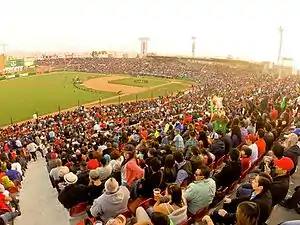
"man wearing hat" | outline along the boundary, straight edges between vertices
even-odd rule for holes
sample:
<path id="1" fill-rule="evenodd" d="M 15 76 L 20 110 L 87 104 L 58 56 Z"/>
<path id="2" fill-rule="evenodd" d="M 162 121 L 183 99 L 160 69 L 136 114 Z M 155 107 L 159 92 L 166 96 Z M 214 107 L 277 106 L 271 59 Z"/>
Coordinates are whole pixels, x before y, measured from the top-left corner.
<path id="1" fill-rule="evenodd" d="M 59 194 L 58 199 L 61 204 L 67 209 L 69 210 L 73 207 L 80 203 L 87 202 L 88 200 L 88 191 L 86 186 L 79 184 L 77 184 L 78 176 L 71 172 L 67 173 L 69 174 L 64 175 L 64 181 L 65 181 L 67 185 Z"/>
<path id="2" fill-rule="evenodd" d="M 211 142 L 211 144 L 209 148 L 211 154 L 212 153 L 215 157 L 215 161 L 216 161 L 221 158 L 221 157 L 225 155 L 225 144 L 219 137 L 220 135 L 216 133 L 213 133 L 215 134 L 211 137 L 213 138 Z"/>
<path id="3" fill-rule="evenodd" d="M 273 180 L 271 186 L 271 192 L 273 201 L 272 204 L 274 206 L 280 203 L 284 199 L 288 192 L 290 175 L 289 176 L 290 171 L 294 168 L 294 164 L 292 160 L 290 158 L 286 157 L 282 157 L 281 159 L 274 159 L 275 173 L 276 174 L 273 178 Z M 269 172 L 272 170 L 268 170 L 265 172 Z"/>
<path id="4" fill-rule="evenodd" d="M 105 183 L 105 191 L 101 196 L 94 200 L 94 202 L 91 208 L 90 207 L 90 211 L 93 217 L 98 218 L 100 217 L 104 224 L 111 218 L 115 217 L 116 216 L 122 212 L 127 210 L 128 201 L 130 197 L 130 194 L 127 188 L 123 186 L 119 186 L 118 182 L 113 178 L 109 178 Z"/>
<path id="5" fill-rule="evenodd" d="M 100 178 L 100 174 L 98 170 L 94 169 L 89 172 L 90 185 L 88 186 L 89 196 L 89 204 L 92 205 L 94 200 L 99 197 L 102 193 L 105 187 L 104 184 L 104 182 L 101 182 Z"/>

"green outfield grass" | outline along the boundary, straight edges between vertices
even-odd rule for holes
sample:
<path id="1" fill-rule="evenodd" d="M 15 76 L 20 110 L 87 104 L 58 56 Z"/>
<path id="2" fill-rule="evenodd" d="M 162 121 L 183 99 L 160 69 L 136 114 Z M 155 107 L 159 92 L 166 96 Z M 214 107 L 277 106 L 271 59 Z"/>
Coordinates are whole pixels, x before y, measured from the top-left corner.
<path id="1" fill-rule="evenodd" d="M 85 80 L 107 75 L 73 72 L 57 72 L 48 74 L 32 76 L 0 81 L 0 100 L 1 104 L 0 117 L 0 126 L 11 124 L 11 119 L 14 123 L 30 119 L 32 119 L 32 115 L 37 112 L 39 116 L 42 115 L 73 107 L 79 105 L 96 101 L 98 101 L 101 97 L 103 103 L 118 103 L 119 99 L 116 92 L 102 92 L 82 90 L 74 87 L 72 80 L 76 77 L 83 81 Z M 171 83 L 168 79 L 149 77 L 138 77 L 140 78 L 126 76 L 125 74 L 124 79 L 113 81 L 113 83 L 129 85 L 129 86 L 150 87 L 154 87 L 137 94 L 130 94 L 119 97 L 121 101 L 132 101 L 151 98 L 162 96 L 188 88 L 190 84 L 189 82 Z M 134 79 L 147 79 L 149 83 L 135 83 Z M 164 84 L 166 85 L 155 88 L 156 86 Z M 105 98 L 111 98 L 106 100 Z"/>
<path id="2" fill-rule="evenodd" d="M 130 77 L 126 78 L 115 80 L 110 81 L 110 83 L 119 84 L 128 86 L 143 87 L 151 87 L 160 85 L 170 82 L 166 79 L 155 78 L 145 77 Z M 147 83 L 143 83 L 135 82 L 135 80 L 145 80 L 149 81 Z"/>
<path id="3" fill-rule="evenodd" d="M 1 104 L 0 117 L 0 126 L 6 125 L 11 123 L 11 119 L 15 122 L 17 122 L 32 118 L 32 116 L 36 111 L 40 115 L 58 111 L 58 108 L 65 109 L 81 104 L 99 100 L 100 95 L 103 98 L 113 97 L 117 93 L 109 92 L 93 93 L 77 89 L 73 86 L 72 79 L 75 77 L 79 77 L 82 81 L 99 75 L 86 73 L 70 72 L 58 72 L 45 75 L 39 75 L 8 80 L 0 81 L 0 100 Z"/>

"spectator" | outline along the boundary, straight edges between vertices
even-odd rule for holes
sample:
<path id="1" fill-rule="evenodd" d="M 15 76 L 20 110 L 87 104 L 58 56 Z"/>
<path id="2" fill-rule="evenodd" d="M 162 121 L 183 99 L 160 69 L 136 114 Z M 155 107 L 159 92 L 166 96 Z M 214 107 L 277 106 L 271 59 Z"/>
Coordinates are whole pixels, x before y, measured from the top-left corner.
<path id="1" fill-rule="evenodd" d="M 242 167 L 240 159 L 240 154 L 238 150 L 233 148 L 229 154 L 229 162 L 224 166 L 220 172 L 215 175 L 215 178 L 218 190 L 221 186 L 221 188 L 225 188 L 229 186 L 237 180 L 238 180 L 241 174 Z"/>
<path id="2" fill-rule="evenodd" d="M 215 158 L 214 155 L 205 149 L 201 149 L 200 151 L 200 155 L 203 159 L 203 161 L 204 165 L 211 165 L 213 162 Z"/>
<path id="3" fill-rule="evenodd" d="M 9 163 L 8 162 L 6 166 L 7 168 L 6 174 L 9 178 L 9 179 L 13 181 L 14 183 L 19 184 L 20 184 L 22 177 L 21 179 L 21 175 L 17 170 L 13 170 L 11 164 Z"/>
<path id="4" fill-rule="evenodd" d="M 30 153 L 32 157 L 34 160 L 35 162 L 37 159 L 37 157 L 36 152 L 38 148 L 38 147 L 33 141 L 29 141 L 29 143 L 26 148 L 27 148 L 27 149 Z"/>
<path id="5" fill-rule="evenodd" d="M 90 211 L 93 217 L 100 217 L 103 222 L 105 223 L 111 218 L 116 216 L 120 213 L 127 210 L 128 201 L 130 197 L 130 196 L 129 192 L 127 188 L 123 186 L 119 186 L 117 181 L 113 178 L 109 178 L 105 183 L 105 191 L 101 196 L 96 199 L 95 200 L 91 208 L 90 207 Z"/>
<path id="6" fill-rule="evenodd" d="M 93 203 L 93 201 L 101 195 L 105 187 L 104 188 L 104 183 L 102 183 L 100 179 L 100 175 L 98 170 L 91 170 L 89 173 L 90 183 L 88 187 L 89 203 L 91 206 Z"/>
<path id="7" fill-rule="evenodd" d="M 209 149 L 210 153 L 212 153 L 215 157 L 216 162 L 219 159 L 223 156 L 225 155 L 225 146 L 224 142 L 220 139 L 219 140 L 219 136 L 216 132 L 215 135 L 214 134 L 212 141 L 211 139 L 211 144 Z"/>
<path id="8" fill-rule="evenodd" d="M 248 147 L 244 145 L 241 149 L 240 153 L 241 157 L 242 167 L 242 173 L 248 169 L 250 167 L 251 163 L 251 157 L 250 159 L 252 152 L 252 150 Z"/>
<path id="9" fill-rule="evenodd" d="M 103 181 L 107 180 L 111 175 L 112 173 L 112 168 L 110 164 L 108 162 L 105 157 L 103 157 L 100 159 L 101 167 L 98 167 L 97 169 L 99 173 L 100 180 Z"/>
<path id="10" fill-rule="evenodd" d="M 199 150 L 197 146 L 193 146 L 191 150 L 192 154 L 192 156 L 190 160 L 191 164 L 192 164 L 192 168 L 193 172 L 194 172 L 203 165 L 203 159 L 200 155 L 200 154 Z"/>
<path id="11" fill-rule="evenodd" d="M 151 164 L 149 170 L 145 170 L 145 177 L 141 194 L 145 197 L 152 197 L 153 195 L 153 189 L 156 188 L 160 188 L 164 182 L 163 179 L 163 173 L 160 169 L 160 161 L 156 158 L 154 158 L 151 162 Z"/>
<path id="12" fill-rule="evenodd" d="M 186 158 L 189 159 L 190 159 L 192 155 L 191 152 L 191 148 L 195 146 L 198 146 L 198 142 L 196 138 L 196 133 L 193 131 L 189 131 L 189 137 L 190 137 L 185 143 Z"/>
<path id="13" fill-rule="evenodd" d="M 287 194 L 289 189 L 289 180 L 290 182 L 289 176 L 289 172 L 294 168 L 294 164 L 292 160 L 290 158 L 286 157 L 282 157 L 281 159 L 275 159 L 274 162 L 276 169 L 276 175 L 273 179 L 271 186 L 271 191 L 273 202 L 272 201 L 273 206 L 277 205 L 278 204 L 282 201 L 283 201 Z"/>
<path id="14" fill-rule="evenodd" d="M 175 129 L 175 136 L 173 140 L 173 142 L 175 146 L 177 151 L 182 151 L 183 153 L 184 149 L 184 142 L 182 136 L 180 134 L 180 129 Z"/>
<path id="15" fill-rule="evenodd" d="M 177 175 L 176 180 L 175 182 L 180 185 L 187 179 L 190 178 L 193 173 L 192 172 L 192 167 L 190 161 L 185 160 L 181 151 L 178 151 L 174 153 L 174 158 L 176 162 L 177 166 Z"/>
<path id="16" fill-rule="evenodd" d="M 294 167 L 292 171 L 291 170 L 290 175 L 294 174 L 296 170 L 298 163 L 298 158 L 300 154 L 300 149 L 298 145 L 297 146 L 298 141 L 298 137 L 296 134 L 292 133 L 289 135 L 288 135 L 286 140 L 285 141 L 284 145 L 285 147 L 284 156 L 291 158 L 294 163 Z"/>
<path id="17" fill-rule="evenodd" d="M 78 177 L 73 173 L 71 172 L 64 176 L 64 179 L 67 184 L 67 185 L 59 194 L 58 199 L 59 201 L 65 208 L 69 210 L 73 207 L 80 203 L 87 202 L 88 200 L 88 192 L 87 187 L 81 184 L 77 184 Z"/>
<path id="18" fill-rule="evenodd" d="M 80 165 L 80 169 L 77 173 L 78 179 L 77 183 L 80 184 L 87 186 L 88 186 L 90 181 L 89 176 L 89 171 L 87 167 L 87 164 L 84 160 Z"/>
<path id="19" fill-rule="evenodd" d="M 154 212 L 151 216 L 151 220 L 148 215 L 142 208 L 138 208 L 137 211 L 137 223 L 134 225 L 149 225 L 147 224 L 156 225 L 170 225 L 172 224 L 171 221 L 168 216 L 164 214 L 159 212 Z"/>
<path id="20" fill-rule="evenodd" d="M 167 187 L 166 192 L 167 201 L 167 203 L 164 203 L 165 198 L 160 198 L 155 204 L 153 208 L 154 213 L 155 212 L 160 212 L 164 214 L 169 216 L 170 220 L 175 224 L 173 225 L 178 225 L 182 222 L 186 220 L 187 220 L 187 209 L 186 202 L 182 195 L 182 191 L 179 185 L 177 184 L 172 184 Z"/>
<path id="21" fill-rule="evenodd" d="M 232 147 L 235 148 L 239 146 L 242 142 L 242 136 L 240 128 L 239 129 L 238 125 L 236 125 L 232 127 L 231 133 Z"/>
<path id="22" fill-rule="evenodd" d="M 272 126 L 268 123 L 266 123 L 265 126 L 266 134 L 265 132 L 264 138 L 266 145 L 266 151 L 272 150 L 271 149 L 271 148 L 275 139 L 274 134 L 272 132 Z"/>
<path id="23" fill-rule="evenodd" d="M 165 161 L 163 172 L 164 177 L 163 179 L 167 185 L 176 181 L 177 174 L 177 170 L 175 164 L 175 160 L 173 156 L 173 155 L 170 154 L 166 156 Z"/>
<path id="24" fill-rule="evenodd" d="M 256 142 L 256 143 L 258 150 L 258 157 L 262 156 L 266 151 L 266 143 L 264 139 L 263 139 L 265 135 L 265 131 L 262 129 L 258 129 L 257 133 L 258 139 Z"/>
<path id="25" fill-rule="evenodd" d="M 135 156 L 135 147 L 132 145 L 128 144 L 128 146 L 127 144 L 123 150 L 125 160 L 123 161 L 121 169 L 122 185 L 125 186 L 129 187 L 130 191 L 132 187 L 134 181 L 140 179 L 144 176 L 144 170 L 138 166 Z"/>
<path id="26" fill-rule="evenodd" d="M 255 162 L 258 158 L 258 148 L 255 142 L 256 142 L 257 138 L 254 134 L 249 134 L 245 139 L 246 143 L 251 150 L 251 155 L 250 160 L 251 158 L 251 163 Z"/>
<path id="27" fill-rule="evenodd" d="M 94 158 L 94 156 L 93 152 L 89 152 L 88 155 L 89 161 L 88 159 L 87 166 L 88 170 L 92 170 L 97 168 L 99 167 L 99 163 L 97 159 Z"/>
<path id="28" fill-rule="evenodd" d="M 69 172 L 69 168 L 65 166 L 62 165 L 62 161 L 60 159 L 56 159 L 57 167 L 53 168 L 50 172 L 50 174 L 49 174 L 52 179 L 56 182 L 61 181 L 59 180 L 63 177 L 62 174 L 67 174 Z"/>
<path id="29" fill-rule="evenodd" d="M 195 176 L 195 180 L 193 183 L 189 184 L 188 188 L 186 189 L 185 196 L 187 202 L 188 208 L 189 213 L 195 215 L 199 210 L 209 206 L 210 203 L 212 203 L 216 190 L 216 185 L 215 181 L 211 178 L 210 177 L 210 171 L 209 167 L 205 166 L 204 166 L 199 169 L 196 170 L 194 176 Z"/>
<path id="30" fill-rule="evenodd" d="M 259 208 L 260 213 L 257 225 L 263 225 L 268 218 L 270 214 L 272 206 L 272 196 L 270 191 L 271 181 L 264 176 L 258 175 L 252 181 L 252 187 L 254 191 L 250 198 L 249 197 L 245 198 L 234 199 L 226 198 L 225 199 L 224 209 L 219 209 L 213 213 L 212 219 L 215 223 L 217 222 L 222 223 L 222 222 L 226 224 L 235 223 L 236 219 L 236 211 L 238 204 L 247 201 L 253 202 L 257 204 Z"/>
<path id="31" fill-rule="evenodd" d="M 257 225 L 260 212 L 259 208 L 257 204 L 253 202 L 246 201 L 241 203 L 240 203 L 237 208 L 236 215 L 236 225 Z M 205 221 L 207 225 L 214 225 L 213 220 L 212 222 L 211 218 L 207 215 L 203 217 L 202 221 Z"/>

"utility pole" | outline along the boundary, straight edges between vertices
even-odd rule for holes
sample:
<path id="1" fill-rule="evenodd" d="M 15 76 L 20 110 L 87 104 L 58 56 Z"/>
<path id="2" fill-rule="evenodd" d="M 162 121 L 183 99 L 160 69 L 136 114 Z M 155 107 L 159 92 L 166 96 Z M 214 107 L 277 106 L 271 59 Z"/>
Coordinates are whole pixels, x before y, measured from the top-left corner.
<path id="1" fill-rule="evenodd" d="M 192 56 L 194 59 L 195 55 L 196 41 L 196 37 L 194 36 L 190 37 L 192 38 Z"/>
<path id="2" fill-rule="evenodd" d="M 282 64 L 283 62 L 281 58 L 282 58 L 281 55 L 282 49 L 283 35 L 283 31 L 284 31 L 281 25 L 279 28 L 279 36 L 280 34 L 279 43 L 278 56 L 277 61 L 277 65 L 279 69 L 278 70 L 279 74 L 278 78 L 281 78 L 281 76 L 283 64 Z"/>

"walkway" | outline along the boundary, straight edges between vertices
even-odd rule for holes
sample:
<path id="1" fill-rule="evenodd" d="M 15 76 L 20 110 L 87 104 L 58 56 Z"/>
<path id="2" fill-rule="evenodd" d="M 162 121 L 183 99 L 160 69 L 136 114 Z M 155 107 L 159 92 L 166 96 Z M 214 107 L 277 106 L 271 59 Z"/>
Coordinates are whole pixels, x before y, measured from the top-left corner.
<path id="1" fill-rule="evenodd" d="M 15 220 L 15 225 L 68 225 L 67 213 L 57 199 L 57 192 L 52 187 L 49 180 L 47 171 L 45 165 L 45 159 L 39 158 L 37 162 L 31 162 L 27 171 L 25 179 L 22 186 L 23 187 L 19 196 L 22 215 Z"/>

